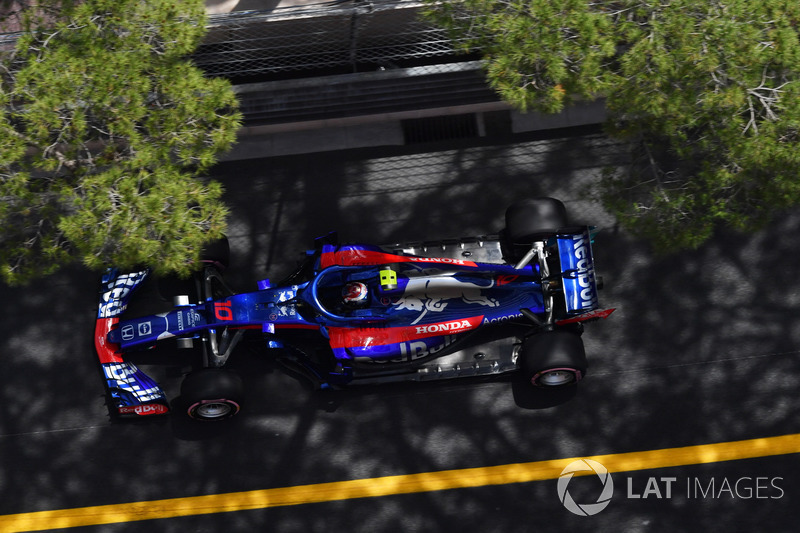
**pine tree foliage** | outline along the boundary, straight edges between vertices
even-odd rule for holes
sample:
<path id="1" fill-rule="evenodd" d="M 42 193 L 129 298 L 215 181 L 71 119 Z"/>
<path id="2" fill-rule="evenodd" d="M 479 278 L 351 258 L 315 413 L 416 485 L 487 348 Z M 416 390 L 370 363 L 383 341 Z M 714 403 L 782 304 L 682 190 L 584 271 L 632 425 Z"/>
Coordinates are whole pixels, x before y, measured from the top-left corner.
<path id="1" fill-rule="evenodd" d="M 202 179 L 203 174 L 232 143 L 240 123 L 236 99 L 227 80 L 206 78 L 187 58 L 204 36 L 205 8 L 200 0 L 85 0 L 38 3 L 48 9 L 29 10 L 24 16 L 26 31 L 19 37 L 15 49 L 0 56 L 0 276 L 8 283 L 19 283 L 55 270 L 77 259 L 93 269 L 112 264 L 124 268 L 144 264 L 155 265 L 159 271 L 188 273 L 204 245 L 224 232 L 226 212 L 219 184 Z"/>
<path id="2" fill-rule="evenodd" d="M 466 0 L 431 4 L 430 15 L 469 48 L 485 53 L 489 81 L 506 100 L 522 110 L 560 111 L 571 98 L 605 98 L 610 117 L 608 132 L 632 143 L 632 165 L 624 170 L 607 170 L 600 184 L 601 199 L 626 227 L 652 240 L 661 251 L 697 246 L 708 239 L 718 226 L 754 229 L 778 212 L 800 202 L 800 4 L 795 0 L 665 0 L 571 1 Z"/>

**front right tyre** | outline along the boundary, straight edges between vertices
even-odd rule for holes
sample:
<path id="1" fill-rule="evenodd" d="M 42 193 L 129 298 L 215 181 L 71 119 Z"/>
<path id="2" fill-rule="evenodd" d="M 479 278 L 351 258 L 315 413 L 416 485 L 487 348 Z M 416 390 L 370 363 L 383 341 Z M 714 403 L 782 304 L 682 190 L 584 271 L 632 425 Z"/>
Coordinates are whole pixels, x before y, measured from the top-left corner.
<path id="1" fill-rule="evenodd" d="M 227 269 L 230 265 L 230 246 L 227 237 L 221 237 L 221 238 L 211 242 L 206 245 L 201 253 L 200 262 L 206 264 L 211 264 L 217 267 L 218 270 L 223 271 Z"/>

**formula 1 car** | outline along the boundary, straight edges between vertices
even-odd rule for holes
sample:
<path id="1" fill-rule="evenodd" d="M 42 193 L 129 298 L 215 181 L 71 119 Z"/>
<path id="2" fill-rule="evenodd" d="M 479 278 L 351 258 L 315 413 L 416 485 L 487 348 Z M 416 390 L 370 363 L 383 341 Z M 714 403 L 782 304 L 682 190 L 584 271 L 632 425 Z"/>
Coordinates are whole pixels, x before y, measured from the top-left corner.
<path id="1" fill-rule="evenodd" d="M 222 279 L 223 264 L 227 262 L 227 242 L 207 256 L 197 277 L 195 295 L 176 295 L 172 311 L 151 315 L 127 317 L 125 311 L 134 293 L 151 274 L 149 269 L 125 273 L 111 268 L 103 278 L 94 341 L 106 382 L 110 411 L 121 417 L 166 414 L 170 409 L 166 395 L 158 385 L 125 356 L 173 338 L 178 348 L 195 348 L 200 360 L 182 382 L 181 394 L 188 416 L 200 420 L 221 420 L 239 413 L 243 393 L 241 377 L 223 367 L 247 331 L 263 337 L 263 349 L 293 375 L 301 375 L 319 388 L 337 388 L 355 384 L 431 380 L 521 372 L 531 386 L 551 389 L 572 386 L 584 377 L 588 367 L 581 335 L 584 321 L 607 317 L 613 310 L 600 310 L 592 250 L 593 228 L 567 226 L 566 208 L 553 198 L 538 198 L 513 204 L 506 212 L 506 227 L 497 235 L 433 243 L 413 243 L 384 247 L 359 244 L 339 244 L 333 235 L 318 239 L 294 273 L 276 286 L 266 279 L 258 282 L 257 291 L 235 294 Z"/>

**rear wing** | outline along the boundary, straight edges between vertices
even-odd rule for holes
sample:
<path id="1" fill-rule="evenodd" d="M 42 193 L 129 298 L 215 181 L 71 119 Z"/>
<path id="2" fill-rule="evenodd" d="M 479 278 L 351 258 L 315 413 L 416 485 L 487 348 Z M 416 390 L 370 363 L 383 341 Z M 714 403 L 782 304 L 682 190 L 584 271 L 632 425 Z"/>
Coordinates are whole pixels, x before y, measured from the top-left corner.
<path id="1" fill-rule="evenodd" d="M 562 278 L 563 292 L 567 315 L 573 315 L 583 314 L 598 308 L 599 304 L 597 280 L 594 268 L 594 261 L 591 247 L 593 235 L 591 228 L 586 227 L 582 232 L 568 235 L 557 235 L 558 253 L 562 271 Z"/>
<path id="2" fill-rule="evenodd" d="M 115 269 L 111 269 L 103 276 L 96 320 L 94 340 L 96 353 L 99 359 L 105 380 L 110 412 L 123 417 L 133 417 L 168 413 L 170 408 L 166 395 L 157 383 L 134 365 L 122 359 L 119 345 L 109 340 L 109 333 L 117 328 L 120 315 L 124 312 L 133 293 L 149 277 L 150 270 L 128 273 L 121 273 Z"/>

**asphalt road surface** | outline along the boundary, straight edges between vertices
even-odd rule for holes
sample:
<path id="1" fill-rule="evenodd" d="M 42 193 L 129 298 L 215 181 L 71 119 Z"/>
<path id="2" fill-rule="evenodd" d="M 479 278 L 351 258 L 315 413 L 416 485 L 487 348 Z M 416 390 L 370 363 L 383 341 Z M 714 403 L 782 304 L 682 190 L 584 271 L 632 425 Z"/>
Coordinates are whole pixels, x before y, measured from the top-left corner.
<path id="1" fill-rule="evenodd" d="M 91 343 L 98 285 L 97 276 L 76 267 L 23 289 L 0 287 L 0 515 L 221 494 L 235 502 L 240 492 L 463 469 L 464 480 L 478 468 L 610 454 L 631 454 L 628 472 L 612 471 L 615 484 L 609 505 L 592 516 L 576 516 L 561 503 L 556 478 L 353 499 L 333 495 L 332 501 L 144 521 L 119 513 L 115 524 L 80 527 L 69 531 L 171 532 L 494 531 L 758 531 L 795 532 L 800 495 L 798 454 L 768 456 L 777 436 L 800 434 L 797 398 L 800 381 L 800 279 L 797 274 L 800 211 L 778 214 L 774 223 L 753 236 L 723 231 L 698 251 L 663 257 L 616 229 L 612 219 L 586 194 L 603 166 L 624 163 L 624 150 L 598 134 L 571 136 L 521 139 L 503 145 L 450 145 L 417 152 L 410 148 L 387 148 L 227 163 L 216 168 L 231 203 L 232 285 L 250 291 L 258 279 L 285 275 L 314 237 L 338 229 L 342 240 L 387 243 L 489 233 L 501 229 L 504 207 L 519 197 L 549 195 L 563 199 L 575 220 L 603 227 L 595 245 L 596 264 L 605 281 L 601 304 L 618 309 L 607 321 L 589 325 L 584 336 L 591 369 L 573 397 L 524 404 L 507 381 L 404 385 L 333 393 L 310 393 L 246 345 L 230 362 L 243 373 L 249 394 L 243 414 L 226 424 L 193 424 L 178 413 L 156 420 L 112 422 L 104 406 L 103 386 Z M 754 439 L 755 458 L 721 462 L 716 447 L 682 466 L 650 468 L 634 465 L 638 452 L 682 448 Z M 600 476 L 587 476 L 570 481 L 569 492 L 577 503 L 595 502 L 602 488 Z M 179 393 L 181 361 L 146 367 L 172 397 Z"/>

